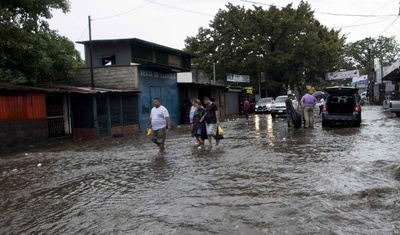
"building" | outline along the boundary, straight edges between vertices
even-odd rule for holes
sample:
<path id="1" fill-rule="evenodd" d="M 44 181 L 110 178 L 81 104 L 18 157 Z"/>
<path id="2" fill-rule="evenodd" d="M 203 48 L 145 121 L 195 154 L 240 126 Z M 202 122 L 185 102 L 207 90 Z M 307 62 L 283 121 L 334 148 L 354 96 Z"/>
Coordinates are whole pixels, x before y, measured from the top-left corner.
<path id="1" fill-rule="evenodd" d="M 180 102 L 180 123 L 189 123 L 189 115 L 190 107 L 192 106 L 190 101 L 194 99 L 201 99 L 205 96 L 214 99 L 214 103 L 218 106 L 221 118 L 229 115 L 240 114 L 241 110 L 241 103 L 243 103 L 244 93 L 244 88 L 237 86 L 228 86 L 219 81 L 211 81 L 202 71 L 194 69 L 190 72 L 178 74 L 179 104 Z"/>
<path id="2" fill-rule="evenodd" d="M 110 89 L 127 89 L 141 91 L 138 95 L 137 116 L 140 130 L 145 130 L 153 103 L 153 99 L 157 97 L 161 99 L 162 104 L 168 109 L 171 116 L 171 121 L 173 125 L 179 124 L 179 105 L 178 96 L 177 73 L 190 71 L 191 67 L 191 59 L 195 56 L 189 53 L 135 38 L 121 39 L 99 40 L 77 42 L 85 45 L 85 54 L 86 68 L 78 71 L 78 76 L 77 80 L 73 81 L 73 85 L 99 87 Z M 90 48 L 92 48 L 93 80 L 91 79 Z"/>

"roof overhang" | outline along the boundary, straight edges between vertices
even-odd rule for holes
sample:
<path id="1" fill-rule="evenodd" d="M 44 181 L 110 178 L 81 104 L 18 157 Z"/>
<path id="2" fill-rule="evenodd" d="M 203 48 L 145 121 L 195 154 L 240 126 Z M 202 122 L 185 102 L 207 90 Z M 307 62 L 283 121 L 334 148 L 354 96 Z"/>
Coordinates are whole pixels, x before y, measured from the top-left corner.
<path id="1" fill-rule="evenodd" d="M 92 40 L 92 43 L 102 43 L 123 42 L 128 42 L 135 45 L 140 45 L 158 49 L 171 52 L 178 54 L 179 54 L 192 58 L 198 57 L 196 56 L 198 55 L 174 48 L 169 47 L 140 39 L 136 38 L 126 38 L 124 39 L 102 39 Z M 87 45 L 91 42 L 89 41 L 77 41 L 76 43 L 80 44 Z"/>
<path id="2" fill-rule="evenodd" d="M 43 84 L 33 86 L 23 85 L 4 83 L 0 83 L 0 90 L 29 91 L 42 91 L 48 93 L 71 93 L 92 94 L 115 93 L 141 93 L 141 91 L 137 90 L 114 89 L 100 88 L 94 87 L 96 88 L 86 87 L 81 87 L 65 85 Z"/>

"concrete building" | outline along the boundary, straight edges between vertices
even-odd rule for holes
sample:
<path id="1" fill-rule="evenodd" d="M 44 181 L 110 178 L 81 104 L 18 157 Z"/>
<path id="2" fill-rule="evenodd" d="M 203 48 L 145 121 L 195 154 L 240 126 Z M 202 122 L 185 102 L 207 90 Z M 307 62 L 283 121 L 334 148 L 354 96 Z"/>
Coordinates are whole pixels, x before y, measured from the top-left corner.
<path id="1" fill-rule="evenodd" d="M 138 95 L 137 116 L 138 124 L 141 131 L 145 130 L 152 106 L 152 100 L 156 97 L 161 98 L 162 104 L 168 109 L 171 116 L 171 121 L 173 125 L 179 124 L 179 109 L 177 75 L 178 72 L 188 72 L 191 68 L 191 59 L 195 56 L 183 51 L 135 38 L 121 39 L 99 40 L 77 42 L 85 45 L 85 54 L 86 68 L 78 71 L 78 78 L 73 84 L 112 89 L 129 89 L 141 91 Z M 90 48 L 92 48 L 93 80 L 91 79 L 90 62 Z"/>

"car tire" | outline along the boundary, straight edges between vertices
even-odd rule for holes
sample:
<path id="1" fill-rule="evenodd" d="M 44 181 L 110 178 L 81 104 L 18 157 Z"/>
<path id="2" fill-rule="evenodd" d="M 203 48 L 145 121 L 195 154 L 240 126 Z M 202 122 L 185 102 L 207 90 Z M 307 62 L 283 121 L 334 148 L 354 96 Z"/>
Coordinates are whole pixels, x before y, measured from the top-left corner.
<path id="1" fill-rule="evenodd" d="M 360 127 L 361 125 L 361 121 L 357 121 L 356 123 L 355 121 L 354 127 Z"/>
<path id="2" fill-rule="evenodd" d="M 396 116 L 399 117 L 400 117 L 400 112 L 396 112 Z"/>
<path id="3" fill-rule="evenodd" d="M 275 118 L 276 116 L 276 114 L 272 113 L 271 114 L 272 118 Z"/>
<path id="4" fill-rule="evenodd" d="M 326 127 L 328 124 L 326 121 L 322 121 L 322 127 Z"/>

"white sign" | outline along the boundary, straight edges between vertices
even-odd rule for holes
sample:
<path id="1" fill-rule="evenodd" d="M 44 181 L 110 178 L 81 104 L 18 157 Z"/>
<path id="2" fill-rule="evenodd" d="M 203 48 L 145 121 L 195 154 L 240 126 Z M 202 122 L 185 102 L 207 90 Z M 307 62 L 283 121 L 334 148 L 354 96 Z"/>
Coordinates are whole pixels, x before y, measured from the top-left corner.
<path id="1" fill-rule="evenodd" d="M 367 84 L 368 82 L 368 75 L 363 75 L 359 77 L 353 77 L 352 82 L 354 84 Z"/>
<path id="2" fill-rule="evenodd" d="M 190 72 L 180 72 L 182 73 L 177 73 L 177 82 L 180 83 L 192 83 L 193 81 L 192 77 L 192 73 Z"/>
<path id="3" fill-rule="evenodd" d="M 230 82 L 250 83 L 250 76 L 248 75 L 243 75 L 231 74 L 227 74 L 227 81 Z"/>
<path id="4" fill-rule="evenodd" d="M 335 80 L 346 79 L 355 77 L 359 77 L 359 71 L 357 70 L 349 70 L 351 71 L 334 72 L 326 73 L 325 78 L 325 80 Z"/>

